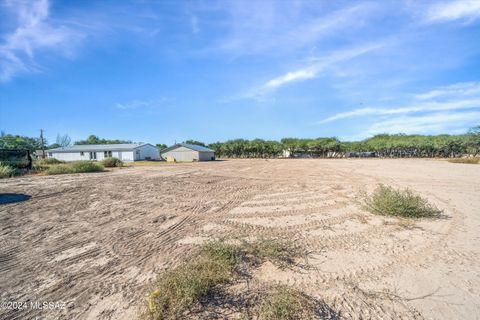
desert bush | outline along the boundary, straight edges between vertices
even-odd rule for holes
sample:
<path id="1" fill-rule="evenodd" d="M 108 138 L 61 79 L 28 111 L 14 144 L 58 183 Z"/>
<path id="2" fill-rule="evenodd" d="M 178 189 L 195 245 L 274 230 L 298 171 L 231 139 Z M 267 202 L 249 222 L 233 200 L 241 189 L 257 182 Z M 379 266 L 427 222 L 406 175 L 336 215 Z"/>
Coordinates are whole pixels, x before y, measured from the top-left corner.
<path id="1" fill-rule="evenodd" d="M 49 165 L 45 172 L 45 173 L 49 175 L 60 174 L 77 173 L 96 172 L 103 171 L 103 167 L 101 164 L 90 161 L 76 161 L 71 163 L 64 163 Z"/>
<path id="2" fill-rule="evenodd" d="M 76 161 L 69 164 L 71 167 L 74 173 L 96 172 L 104 171 L 103 170 L 104 168 L 102 164 L 86 160 L 87 161 Z"/>
<path id="3" fill-rule="evenodd" d="M 122 167 L 123 165 L 123 161 L 115 157 L 108 157 L 110 158 L 106 158 L 103 160 L 101 162 L 104 167 Z"/>
<path id="4" fill-rule="evenodd" d="M 6 178 L 14 176 L 16 172 L 15 168 L 12 167 L 8 165 L 4 164 L 0 162 L 0 178 Z"/>
<path id="5" fill-rule="evenodd" d="M 47 174 L 50 175 L 63 174 L 74 173 L 72 166 L 69 164 L 55 164 L 50 166 L 45 170 L 46 175 Z"/>
<path id="6" fill-rule="evenodd" d="M 241 250 L 247 255 L 261 263 L 267 260 L 280 267 L 286 267 L 294 263 L 294 258 L 303 255 L 299 248 L 295 246 L 290 242 L 283 239 L 274 239 L 260 238 L 255 241 L 250 243 L 243 243 Z"/>
<path id="7" fill-rule="evenodd" d="M 196 302 L 201 298 L 207 295 L 214 286 L 227 282 L 232 278 L 235 266 L 235 249 L 221 242 L 210 242 L 203 247 L 199 256 L 184 265 L 160 275 L 155 285 L 155 289 L 150 295 L 148 301 L 148 307 L 151 318 L 156 319 L 178 319 L 192 304 Z"/>
<path id="8" fill-rule="evenodd" d="M 473 164 L 479 164 L 480 162 L 480 158 L 456 158 L 452 159 L 449 159 L 448 162 L 455 163 Z"/>
<path id="9" fill-rule="evenodd" d="M 442 212 L 437 208 L 428 202 L 428 200 L 408 189 L 401 190 L 380 184 L 377 187 L 371 196 L 365 199 L 365 206 L 367 210 L 375 214 L 391 216 L 397 216 L 410 218 L 433 217 L 437 216 Z"/>
<path id="10" fill-rule="evenodd" d="M 270 292 L 269 292 L 261 305 L 259 319 L 266 320 L 285 320 L 308 319 L 315 319 L 315 307 L 311 300 L 309 299 L 301 293 L 284 285 L 279 285 L 272 288 Z"/>
<path id="11" fill-rule="evenodd" d="M 47 158 L 43 159 L 39 159 L 34 162 L 40 165 L 48 165 L 57 164 L 66 163 L 63 161 L 59 160 L 55 158 Z"/>
<path id="12" fill-rule="evenodd" d="M 241 266 L 253 266 L 258 262 L 268 260 L 280 265 L 284 265 L 293 261 L 293 257 L 298 255 L 298 250 L 289 245 L 284 241 L 269 239 L 260 239 L 252 243 L 243 242 L 239 245 L 230 245 L 220 241 L 212 241 L 203 245 L 197 256 L 181 266 L 159 275 L 153 289 L 148 298 L 148 318 L 153 319 L 179 319 L 184 318 L 187 312 L 196 304 L 210 293 L 214 287 L 228 282 L 233 278 L 242 274 Z M 306 298 L 295 292 L 282 288 L 282 290 L 276 290 L 272 296 L 265 303 L 265 319 L 299 319 L 294 316 L 306 315 L 308 311 Z M 299 305 L 305 309 L 303 313 L 296 309 Z M 286 315 L 282 318 L 275 318 L 276 314 Z M 279 309 L 281 313 L 276 313 L 275 309 Z"/>

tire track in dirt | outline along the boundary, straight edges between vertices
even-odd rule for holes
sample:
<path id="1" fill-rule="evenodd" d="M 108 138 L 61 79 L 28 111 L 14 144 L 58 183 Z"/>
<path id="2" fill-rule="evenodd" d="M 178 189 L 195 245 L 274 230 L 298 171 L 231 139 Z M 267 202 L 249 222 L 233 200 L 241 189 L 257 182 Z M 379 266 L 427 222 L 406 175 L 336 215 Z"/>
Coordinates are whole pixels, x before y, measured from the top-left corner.
<path id="1" fill-rule="evenodd" d="M 256 236 L 288 238 L 307 251 L 308 267 L 303 269 L 304 261 L 292 270 L 280 270 L 267 264 L 255 272 L 255 280 L 262 283 L 271 281 L 288 283 L 306 293 L 326 299 L 343 318 L 364 319 L 421 319 L 423 315 L 410 302 L 376 295 L 358 289 L 357 284 L 375 286 L 403 267 L 423 268 L 441 261 L 452 264 L 463 263 L 465 267 L 478 268 L 478 254 L 472 246 L 468 251 L 451 243 L 472 226 L 464 222 L 465 212 L 437 191 L 438 186 L 450 186 L 447 175 L 421 190 L 442 207 L 450 219 L 420 222 L 410 225 L 394 219 L 373 216 L 363 211 L 359 202 L 362 192 L 371 190 L 375 183 L 382 182 L 403 186 L 419 180 L 419 170 L 409 162 L 350 160 L 327 161 L 313 160 L 288 161 L 239 160 L 234 161 L 123 169 L 97 174 L 68 175 L 52 177 L 24 177 L 0 182 L 0 189 L 33 195 L 30 201 L 0 207 L 0 242 L 5 244 L 0 250 L 0 285 L 8 289 L 1 299 L 59 300 L 64 298 L 71 306 L 66 310 L 13 312 L 0 310 L 0 319 L 21 319 L 46 315 L 62 319 L 132 319 L 143 303 L 145 294 L 156 273 L 181 264 L 198 250 L 198 244 L 213 238 L 240 238 L 251 239 Z M 471 290 L 476 286 L 475 280 L 467 278 L 456 281 Z M 397 173 L 414 175 L 402 179 Z M 422 174 L 431 167 L 422 167 Z"/>

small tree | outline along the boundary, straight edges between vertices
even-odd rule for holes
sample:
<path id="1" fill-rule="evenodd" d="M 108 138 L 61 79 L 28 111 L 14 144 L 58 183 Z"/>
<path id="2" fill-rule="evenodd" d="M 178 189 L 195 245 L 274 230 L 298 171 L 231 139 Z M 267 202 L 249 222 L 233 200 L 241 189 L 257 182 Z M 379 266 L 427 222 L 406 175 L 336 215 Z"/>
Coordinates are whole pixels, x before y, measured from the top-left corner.
<path id="1" fill-rule="evenodd" d="M 184 141 L 184 143 L 193 145 L 197 145 L 206 147 L 206 144 L 202 142 L 190 139 L 191 140 L 189 140 Z"/>
<path id="2" fill-rule="evenodd" d="M 71 145 L 71 138 L 66 134 L 63 135 L 57 134 L 56 143 L 58 146 L 63 147 L 67 147 Z"/>

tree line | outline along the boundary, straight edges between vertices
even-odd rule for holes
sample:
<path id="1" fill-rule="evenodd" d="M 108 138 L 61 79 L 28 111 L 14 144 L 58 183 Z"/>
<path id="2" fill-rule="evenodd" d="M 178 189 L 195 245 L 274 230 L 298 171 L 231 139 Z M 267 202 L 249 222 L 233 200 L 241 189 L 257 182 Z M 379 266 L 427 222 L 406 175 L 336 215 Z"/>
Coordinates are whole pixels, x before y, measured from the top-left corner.
<path id="1" fill-rule="evenodd" d="M 194 140 L 187 140 L 185 143 L 207 146 L 215 151 L 217 157 L 244 158 L 308 157 L 327 157 L 332 158 L 371 155 L 382 157 L 457 157 L 467 155 L 480 156 L 480 125 L 471 129 L 467 133 L 458 135 L 416 135 L 394 134 L 380 134 L 361 141 L 341 141 L 335 137 L 311 139 L 285 138 L 279 141 L 258 139 L 251 140 L 237 139 L 207 144 Z M 35 138 L 2 133 L 0 135 L 0 149 L 20 149 L 32 151 L 42 149 L 42 142 L 40 138 Z M 74 142 L 74 144 L 102 144 L 131 143 L 131 141 L 114 139 L 103 139 L 91 134 L 87 139 Z M 71 139 L 66 135 L 58 135 L 55 143 L 48 145 L 46 141 L 43 142 L 45 148 L 64 147 L 71 144 Z M 156 144 L 159 149 L 165 148 L 166 144 Z"/>
<path id="2" fill-rule="evenodd" d="M 217 157 L 248 158 L 272 158 L 284 156 L 289 157 L 340 157 L 363 156 L 394 157 L 457 157 L 467 155 L 480 156 L 480 126 L 471 129 L 467 134 L 455 135 L 416 135 L 394 134 L 382 134 L 360 141 L 341 141 L 335 137 L 311 139 L 285 138 L 277 141 L 257 139 L 251 140 L 237 139 L 209 144 L 208 147 L 215 150 Z"/>

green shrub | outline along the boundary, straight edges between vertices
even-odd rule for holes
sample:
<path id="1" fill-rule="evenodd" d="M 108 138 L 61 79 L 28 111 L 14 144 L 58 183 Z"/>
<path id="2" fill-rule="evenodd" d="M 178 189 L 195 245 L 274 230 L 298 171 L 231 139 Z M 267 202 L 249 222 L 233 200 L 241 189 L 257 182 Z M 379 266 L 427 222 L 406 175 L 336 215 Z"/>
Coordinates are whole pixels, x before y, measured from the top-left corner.
<path id="1" fill-rule="evenodd" d="M 251 243 L 245 242 L 242 246 L 241 250 L 247 255 L 261 263 L 267 260 L 280 267 L 286 267 L 293 264 L 295 257 L 300 257 L 301 255 L 300 249 L 296 247 L 290 242 L 280 239 L 269 239 L 261 238 Z"/>
<path id="2" fill-rule="evenodd" d="M 448 162 L 455 163 L 473 164 L 479 164 L 480 162 L 480 158 L 457 158 L 453 159 L 449 159 Z"/>
<path id="3" fill-rule="evenodd" d="M 45 173 L 50 175 L 57 174 L 79 173 L 92 172 L 96 172 L 103 171 L 103 167 L 101 164 L 90 161 L 77 161 L 70 163 L 63 163 L 50 165 L 45 171 Z"/>
<path id="4" fill-rule="evenodd" d="M 214 286 L 227 282 L 232 278 L 235 266 L 235 250 L 234 248 L 219 242 L 211 242 L 204 246 L 199 256 L 180 267 L 171 270 L 159 276 L 154 288 L 148 299 L 148 305 L 150 316 L 154 319 L 179 319 L 185 311 L 201 298 L 207 295 Z"/>
<path id="5" fill-rule="evenodd" d="M 108 157 L 110 158 L 106 158 L 100 162 L 102 163 L 104 167 L 122 167 L 123 165 L 123 161 L 115 157 Z"/>
<path id="6" fill-rule="evenodd" d="M 267 295 L 261 306 L 259 319 L 266 320 L 285 320 L 308 319 L 315 319 L 315 307 L 311 300 L 299 292 L 284 285 L 278 285 L 271 290 Z"/>
<path id="7" fill-rule="evenodd" d="M 16 172 L 15 168 L 12 167 L 8 165 L 4 164 L 0 162 L 0 178 L 6 178 L 14 176 Z"/>
<path id="8" fill-rule="evenodd" d="M 45 171 L 45 173 L 49 175 L 62 174 L 74 173 L 72 166 L 68 164 L 56 164 L 49 166 Z"/>
<path id="9" fill-rule="evenodd" d="M 42 165 L 48 165 L 57 164 L 66 163 L 63 161 L 61 161 L 55 158 L 46 158 L 44 159 L 39 159 L 35 161 L 37 164 Z"/>
<path id="10" fill-rule="evenodd" d="M 299 253 L 293 247 L 280 240 L 261 239 L 251 244 L 245 242 L 240 245 L 230 245 L 220 241 L 212 241 L 204 244 L 198 255 L 183 265 L 159 275 L 153 289 L 148 298 L 148 315 L 150 319 L 183 319 L 188 311 L 203 298 L 207 296 L 215 286 L 227 283 L 236 275 L 241 275 L 242 262 L 246 262 L 246 266 L 252 261 L 261 261 L 268 260 L 283 265 L 290 262 Z M 299 319 L 304 315 L 307 320 L 311 311 L 309 300 L 295 291 L 279 286 L 266 301 L 265 306 L 262 310 L 265 319 Z"/>
<path id="11" fill-rule="evenodd" d="M 365 202 L 365 206 L 367 210 L 375 214 L 391 216 L 397 216 L 410 218 L 433 217 L 437 216 L 442 212 L 437 208 L 428 202 L 428 200 L 416 194 L 408 189 L 402 190 L 398 190 L 380 183 L 371 196 L 366 198 Z"/>
<path id="12" fill-rule="evenodd" d="M 103 170 L 104 168 L 102 164 L 86 160 L 87 161 L 76 161 L 69 164 L 71 167 L 74 173 L 96 172 L 104 171 Z"/>

